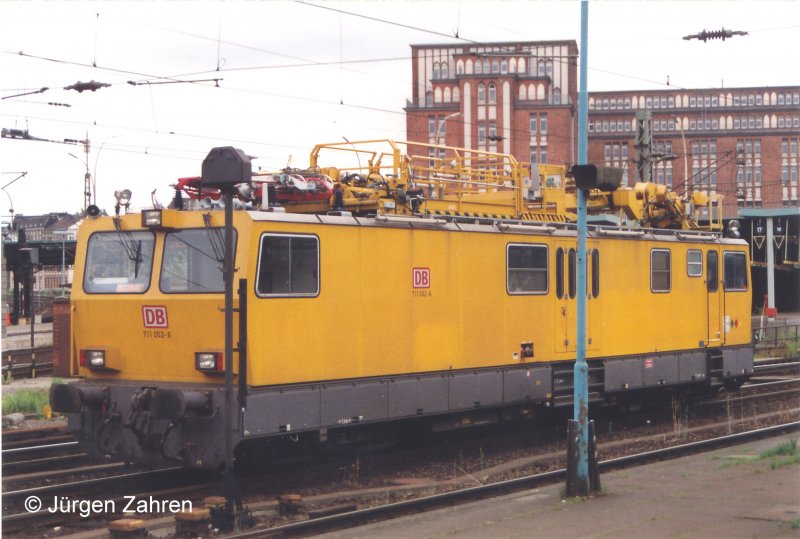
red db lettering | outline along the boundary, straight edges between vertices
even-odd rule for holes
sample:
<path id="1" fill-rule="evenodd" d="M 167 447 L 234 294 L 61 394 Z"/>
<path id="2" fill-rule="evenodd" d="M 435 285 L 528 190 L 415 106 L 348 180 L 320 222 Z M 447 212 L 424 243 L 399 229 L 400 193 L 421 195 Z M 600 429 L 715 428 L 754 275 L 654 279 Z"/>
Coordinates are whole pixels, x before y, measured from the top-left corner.
<path id="1" fill-rule="evenodd" d="M 430 288 L 430 268 L 413 268 L 412 272 L 412 276 L 413 288 Z"/>
<path id="2" fill-rule="evenodd" d="M 142 310 L 144 327 L 149 328 L 167 328 L 168 326 L 167 312 L 165 306 L 143 306 Z"/>

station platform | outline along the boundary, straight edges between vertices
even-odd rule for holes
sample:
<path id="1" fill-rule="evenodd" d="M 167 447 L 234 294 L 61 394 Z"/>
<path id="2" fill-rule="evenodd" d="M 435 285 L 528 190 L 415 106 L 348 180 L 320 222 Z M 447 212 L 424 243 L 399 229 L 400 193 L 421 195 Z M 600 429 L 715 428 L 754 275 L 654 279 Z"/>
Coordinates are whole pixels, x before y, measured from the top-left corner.
<path id="1" fill-rule="evenodd" d="M 623 538 L 800 538 L 800 462 L 778 466 L 782 457 L 759 457 L 762 453 L 799 438 L 792 434 L 601 475 L 603 491 L 600 495 L 585 499 L 562 500 L 563 485 L 556 485 L 368 525 L 319 536 L 329 538 Z"/>

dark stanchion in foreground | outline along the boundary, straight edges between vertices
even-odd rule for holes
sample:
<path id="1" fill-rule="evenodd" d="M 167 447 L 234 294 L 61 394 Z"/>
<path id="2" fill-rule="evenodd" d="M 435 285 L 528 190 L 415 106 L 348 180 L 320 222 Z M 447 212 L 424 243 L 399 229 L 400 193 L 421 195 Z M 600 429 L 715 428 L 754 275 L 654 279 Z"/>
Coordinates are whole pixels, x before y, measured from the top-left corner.
<path id="1" fill-rule="evenodd" d="M 568 420 L 568 431 L 567 466 L 566 497 L 588 496 L 598 494 L 601 490 L 601 486 L 597 454 L 595 432 L 595 425 L 593 420 L 588 422 L 588 482 L 581 481 L 578 473 L 579 453 L 579 422 L 575 420 Z"/>

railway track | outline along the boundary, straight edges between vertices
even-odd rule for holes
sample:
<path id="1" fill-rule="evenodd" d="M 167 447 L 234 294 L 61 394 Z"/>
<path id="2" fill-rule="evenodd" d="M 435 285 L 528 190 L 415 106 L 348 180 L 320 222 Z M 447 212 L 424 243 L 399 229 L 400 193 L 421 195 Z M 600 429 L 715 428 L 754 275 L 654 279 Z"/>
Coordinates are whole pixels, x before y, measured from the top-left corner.
<path id="1" fill-rule="evenodd" d="M 16 473 L 25 474 L 29 477 L 9 475 L 10 482 L 4 481 L 4 508 L 3 527 L 10 532 L 55 524 L 70 525 L 71 519 L 70 515 L 55 515 L 43 512 L 27 513 L 22 505 L 27 497 L 36 495 L 51 500 L 56 496 L 79 497 L 89 499 L 109 492 L 173 497 L 179 495 L 183 498 L 195 500 L 196 506 L 204 495 L 219 494 L 217 481 L 204 482 L 196 478 L 194 482 L 183 483 L 181 479 L 159 474 L 159 470 L 148 470 L 150 480 L 142 476 L 135 480 L 136 473 L 121 474 L 120 464 L 83 470 L 79 468 L 61 471 L 51 477 L 33 464 L 37 459 L 31 458 L 26 461 L 8 464 L 21 466 Z M 625 433 L 621 439 L 610 436 L 611 424 L 604 425 L 599 440 L 601 455 L 618 454 L 618 448 L 627 444 L 626 438 L 637 439 L 647 450 L 668 439 L 673 441 L 697 438 L 715 430 L 728 431 L 744 427 L 744 421 L 739 418 L 723 420 L 710 426 L 696 425 L 700 421 L 692 420 L 692 428 L 682 424 L 677 430 L 669 431 L 668 419 L 662 413 L 662 430 L 656 433 L 651 428 Z M 274 498 L 282 492 L 307 491 L 304 478 L 319 476 L 321 484 L 342 482 L 324 477 L 325 473 L 298 469 L 285 473 L 292 478 L 275 488 L 275 470 L 267 477 L 244 480 L 243 487 L 246 502 L 257 514 L 261 507 L 268 512 L 277 510 Z M 725 411 L 725 404 L 734 401 L 738 412 L 756 409 L 755 403 L 761 399 L 774 401 L 783 399 L 788 402 L 798 394 L 797 385 L 798 379 L 767 382 L 744 386 L 739 393 L 730 394 L 722 393 L 717 403 L 723 405 L 716 408 Z M 563 448 L 559 449 L 558 442 L 552 445 L 545 444 L 533 449 L 529 444 L 523 448 L 524 454 L 529 455 L 535 451 L 542 453 L 527 465 L 508 465 L 511 474 L 538 475 L 529 471 L 550 468 L 547 474 L 556 473 L 560 468 L 559 461 L 563 459 Z M 420 495 L 435 490 L 459 488 L 459 481 L 440 479 L 435 480 L 436 486 L 424 485 L 417 489 L 413 484 L 388 490 L 395 492 L 381 494 L 384 500 Z M 343 504 L 334 501 L 346 499 L 349 494 L 356 499 L 375 497 L 367 492 L 361 495 L 334 491 L 322 496 L 320 512 L 335 510 Z M 766 425 L 768 421 L 779 421 L 781 416 L 800 417 L 800 411 L 794 408 L 771 414 L 754 414 L 746 419 L 748 424 Z M 484 482 L 483 475 L 466 464 L 453 465 L 453 478 L 464 476 L 474 484 Z M 367 478 L 369 472 L 366 459 L 362 459 L 363 475 L 360 483 L 373 487 L 377 484 L 391 484 L 391 479 Z M 388 461 L 380 461 L 372 468 L 378 470 L 391 467 L 383 463 L 395 460 L 419 461 L 420 455 L 405 456 L 401 455 L 388 455 Z M 40 429 L 28 436 L 40 443 L 49 436 L 60 436 L 58 429 Z M 352 460 L 333 463 L 333 477 L 338 467 L 340 476 L 352 474 Z M 42 486 L 36 482 L 45 478 L 62 483 Z M 108 477 L 96 477 L 84 480 L 79 476 L 91 474 L 112 474 Z M 286 533 L 293 534 L 319 533 L 316 531 L 295 531 L 291 526 Z M 73 466 L 65 461 L 60 463 L 53 457 L 54 467 Z M 120 517 L 109 514 L 98 518 L 101 526 L 105 517 L 110 520 Z M 25 436 L 20 431 L 11 442 L 17 442 Z M 503 484 L 507 479 L 493 477 L 492 482 Z M 18 447 L 10 450 L 9 456 L 26 448 Z M 416 475 L 413 471 L 399 471 L 401 475 Z M 763 405 L 758 405 L 758 411 L 763 412 Z M 27 487 L 26 483 L 34 483 L 34 487 Z M 555 474 L 553 481 L 561 481 Z M 4 450 L 4 477 L 6 455 Z M 161 516 L 161 522 L 170 518 Z M 311 486 L 312 492 L 320 488 Z M 170 485 L 168 489 L 163 489 L 164 484 Z M 728 405 L 727 414 L 732 413 Z M 643 452 L 640 446 L 636 452 Z M 277 532 L 264 532 L 273 535 Z M 615 422 L 614 429 L 619 428 Z"/>
<path id="2" fill-rule="evenodd" d="M 53 347 L 49 345 L 33 348 L 35 349 L 28 348 L 5 350 L 2 353 L 2 377 L 8 377 L 10 375 L 13 379 L 28 378 L 39 376 L 51 375 L 54 369 L 53 356 Z"/>
<path id="3" fill-rule="evenodd" d="M 566 478 L 566 470 L 564 468 L 489 484 L 460 489 L 448 492 L 330 515 L 269 528 L 260 528 L 228 536 L 237 539 L 260 537 L 299 537 L 345 529 L 368 523 L 396 518 L 406 515 L 448 507 L 454 505 L 564 482 Z M 601 461 L 598 463 L 601 473 L 645 464 L 665 459 L 669 459 L 742 443 L 747 441 L 800 430 L 800 421 L 765 428 L 649 451 Z"/>
<path id="4" fill-rule="evenodd" d="M 210 473 L 204 473 L 177 467 L 167 468 L 121 473 L 90 478 L 80 478 L 69 481 L 12 490 L 7 489 L 5 479 L 3 486 L 3 506 L 2 527 L 5 533 L 64 523 L 81 516 L 80 513 L 50 512 L 48 507 L 63 499 L 89 502 L 101 499 L 101 505 L 115 510 L 124 509 L 130 497 L 150 499 L 156 499 L 183 494 L 195 496 L 206 495 L 218 487 L 218 479 L 209 480 Z M 71 477 L 75 475 L 124 469 L 125 465 L 120 462 L 106 465 L 98 465 L 62 471 L 59 476 Z M 40 479 L 48 477 L 43 473 L 14 477 L 13 484 L 21 480 Z M 92 511 L 93 518 L 102 518 L 107 511 Z M 169 484 L 167 489 L 162 487 Z"/>

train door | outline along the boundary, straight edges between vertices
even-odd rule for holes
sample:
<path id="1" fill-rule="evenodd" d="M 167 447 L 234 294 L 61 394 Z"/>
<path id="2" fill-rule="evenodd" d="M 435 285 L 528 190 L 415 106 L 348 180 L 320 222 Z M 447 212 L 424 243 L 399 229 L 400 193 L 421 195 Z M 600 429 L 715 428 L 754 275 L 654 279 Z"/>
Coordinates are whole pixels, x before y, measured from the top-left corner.
<path id="1" fill-rule="evenodd" d="M 555 322 L 554 326 L 555 330 L 555 352 L 568 352 L 575 351 L 576 305 L 577 268 L 576 251 L 573 243 L 562 242 L 556 242 L 555 259 Z"/>
<path id="2" fill-rule="evenodd" d="M 707 272 L 706 276 L 707 298 L 707 320 L 708 326 L 707 345 L 719 345 L 724 344 L 724 335 L 722 318 L 724 314 L 723 312 L 724 298 L 724 289 L 721 285 L 720 256 L 720 251 L 716 249 L 712 249 L 706 252 L 706 264 Z"/>

